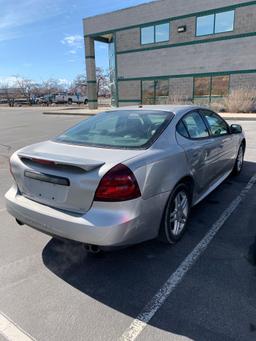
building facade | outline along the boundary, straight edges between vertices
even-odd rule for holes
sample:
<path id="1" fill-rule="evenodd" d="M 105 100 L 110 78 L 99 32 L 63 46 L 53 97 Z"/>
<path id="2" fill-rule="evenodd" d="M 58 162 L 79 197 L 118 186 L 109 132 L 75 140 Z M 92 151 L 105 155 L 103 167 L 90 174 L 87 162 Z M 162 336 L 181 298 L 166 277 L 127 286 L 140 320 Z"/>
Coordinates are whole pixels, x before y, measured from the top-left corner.
<path id="1" fill-rule="evenodd" d="M 110 71 L 113 105 L 162 104 L 178 101 L 207 103 L 215 101 L 220 101 L 228 95 L 232 89 L 256 87 L 256 1 L 230 0 L 160 0 L 114 12 L 84 19 L 85 46 L 89 104 L 91 108 L 97 108 L 97 91 L 95 67 L 95 41 L 100 41 L 109 44 Z"/>

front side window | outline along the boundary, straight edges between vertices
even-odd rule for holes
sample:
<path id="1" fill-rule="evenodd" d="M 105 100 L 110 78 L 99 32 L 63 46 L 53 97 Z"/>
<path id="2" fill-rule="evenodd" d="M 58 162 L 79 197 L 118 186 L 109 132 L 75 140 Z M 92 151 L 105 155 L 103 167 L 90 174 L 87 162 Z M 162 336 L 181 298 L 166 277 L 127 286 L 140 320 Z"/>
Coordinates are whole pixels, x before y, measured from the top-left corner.
<path id="1" fill-rule="evenodd" d="M 207 128 L 203 120 L 198 112 L 192 112 L 188 114 L 182 119 L 182 120 L 190 137 L 191 138 L 195 139 L 204 138 L 209 136 L 209 133 Z"/>
<path id="2" fill-rule="evenodd" d="M 149 111 L 129 110 L 117 111 L 107 112 L 97 115 L 86 120 L 75 126 L 56 138 L 55 141 L 62 143 L 66 143 L 78 145 L 99 147 L 104 148 L 136 149 L 141 148 L 146 148 L 152 144 L 162 131 L 166 128 L 173 116 L 173 113 L 154 110 Z"/>
<path id="3" fill-rule="evenodd" d="M 229 131 L 227 123 L 220 117 L 216 114 L 214 112 L 208 111 L 202 111 L 202 113 L 206 120 L 208 124 L 212 135 L 215 136 L 219 136 L 228 134 Z"/>
<path id="4" fill-rule="evenodd" d="M 143 45 L 169 41 L 170 33 L 170 22 L 166 23 L 150 26 L 142 27 L 141 30 L 141 44 Z"/>
<path id="5" fill-rule="evenodd" d="M 234 29 L 234 18 L 235 14 L 234 10 L 231 11 L 219 12 L 208 15 L 202 16 L 197 17 L 196 34 L 197 36 L 201 36 L 220 33 L 233 31 Z"/>

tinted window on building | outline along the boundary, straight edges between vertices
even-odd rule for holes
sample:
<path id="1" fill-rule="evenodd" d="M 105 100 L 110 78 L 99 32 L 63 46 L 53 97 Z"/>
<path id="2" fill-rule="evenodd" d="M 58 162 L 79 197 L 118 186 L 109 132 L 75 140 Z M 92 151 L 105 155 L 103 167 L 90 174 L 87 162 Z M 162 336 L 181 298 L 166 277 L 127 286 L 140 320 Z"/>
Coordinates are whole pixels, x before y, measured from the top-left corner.
<path id="1" fill-rule="evenodd" d="M 168 78 L 163 80 L 142 81 L 142 103 L 145 104 L 168 104 L 169 100 L 169 82 Z"/>
<path id="2" fill-rule="evenodd" d="M 211 96 L 212 97 L 216 96 L 221 97 L 223 97 L 228 96 L 229 92 L 229 76 L 215 76 L 217 77 L 212 77 Z"/>
<path id="3" fill-rule="evenodd" d="M 197 36 L 201 36 L 206 35 L 213 34 L 214 30 L 214 14 L 211 15 L 203 16 L 197 18 Z"/>
<path id="4" fill-rule="evenodd" d="M 155 104 L 168 104 L 169 98 L 169 81 L 167 80 L 159 80 L 155 82 L 155 95 L 156 93 L 155 100 Z"/>
<path id="5" fill-rule="evenodd" d="M 141 29 L 141 43 L 143 44 L 147 44 L 154 43 L 154 26 L 149 26 L 151 27 L 145 27 Z"/>
<path id="6" fill-rule="evenodd" d="M 170 27 L 169 23 L 164 23 L 166 24 L 156 25 L 155 28 L 155 41 L 157 42 L 161 42 L 168 41 L 169 39 L 170 34 L 169 29 L 170 31 Z"/>
<path id="7" fill-rule="evenodd" d="M 215 33 L 217 33 L 233 31 L 234 27 L 234 11 L 226 11 L 228 12 L 216 13 L 215 22 Z"/>
<path id="8" fill-rule="evenodd" d="M 145 104 L 154 104 L 155 92 L 155 82 L 153 81 L 143 81 L 142 84 L 142 103 Z"/>
<path id="9" fill-rule="evenodd" d="M 170 32 L 170 24 L 168 23 L 164 23 L 162 24 L 151 26 L 149 26 L 141 28 L 141 43 L 142 45 L 155 43 L 167 41 L 169 40 Z"/>
<path id="10" fill-rule="evenodd" d="M 219 33 L 228 32 L 233 31 L 234 27 L 234 20 L 235 12 L 233 11 L 224 11 L 226 12 L 221 12 L 210 14 L 211 15 L 201 16 L 197 17 L 197 27 L 196 34 L 197 36 L 201 36 Z"/>
<path id="11" fill-rule="evenodd" d="M 209 97 L 210 95 L 210 77 L 197 77 L 199 78 L 195 78 L 194 83 L 194 96 L 197 97 Z"/>
<path id="12" fill-rule="evenodd" d="M 223 76 L 201 77 L 196 77 L 194 80 L 194 99 L 200 99 L 204 101 L 197 101 L 195 102 L 204 103 L 202 102 L 207 103 L 213 101 L 214 99 L 221 98 L 228 96 L 229 92 L 229 87 L 230 77 L 229 75 L 225 75 Z"/>

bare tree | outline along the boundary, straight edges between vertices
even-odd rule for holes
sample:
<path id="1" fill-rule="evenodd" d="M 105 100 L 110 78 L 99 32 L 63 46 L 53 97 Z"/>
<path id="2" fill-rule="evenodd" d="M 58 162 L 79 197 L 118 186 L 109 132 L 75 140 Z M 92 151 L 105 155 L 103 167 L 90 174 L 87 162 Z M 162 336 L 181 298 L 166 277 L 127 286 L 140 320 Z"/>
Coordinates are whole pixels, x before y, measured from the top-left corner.
<path id="1" fill-rule="evenodd" d="M 59 81 L 55 79 L 51 78 L 43 82 L 41 86 L 42 95 L 52 95 L 63 91 L 64 90 L 63 86 L 60 86 Z"/>
<path id="2" fill-rule="evenodd" d="M 13 107 L 15 102 L 15 100 L 17 97 L 18 89 L 14 88 L 16 87 L 11 87 L 8 82 L 4 82 L 0 83 L 0 102 L 6 103 L 11 107 Z"/>
<path id="3" fill-rule="evenodd" d="M 72 83 L 70 88 L 69 91 L 73 93 L 78 93 L 83 96 L 86 96 L 87 94 L 87 79 L 85 75 L 81 74 L 80 74 L 76 76 L 76 77 Z"/>
<path id="4" fill-rule="evenodd" d="M 26 99 L 27 103 L 32 104 L 33 91 L 35 87 L 35 83 L 31 80 L 27 79 L 17 76 L 14 76 L 16 77 L 16 82 L 18 90 L 20 97 Z"/>
<path id="5" fill-rule="evenodd" d="M 97 93 L 98 97 L 102 97 L 101 96 L 105 97 L 109 97 L 110 95 L 110 83 L 109 74 L 106 72 L 101 68 L 97 67 L 96 70 L 97 88 Z"/>

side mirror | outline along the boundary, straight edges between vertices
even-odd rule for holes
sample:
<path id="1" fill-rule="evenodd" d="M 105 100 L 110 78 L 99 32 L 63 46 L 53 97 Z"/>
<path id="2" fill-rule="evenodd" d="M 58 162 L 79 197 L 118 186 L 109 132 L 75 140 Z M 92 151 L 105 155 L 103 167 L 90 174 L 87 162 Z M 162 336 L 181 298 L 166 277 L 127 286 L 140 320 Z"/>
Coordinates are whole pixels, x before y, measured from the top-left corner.
<path id="1" fill-rule="evenodd" d="M 232 124 L 230 127 L 230 133 L 233 134 L 238 134 L 242 133 L 242 127 L 240 125 L 236 124 Z"/>

